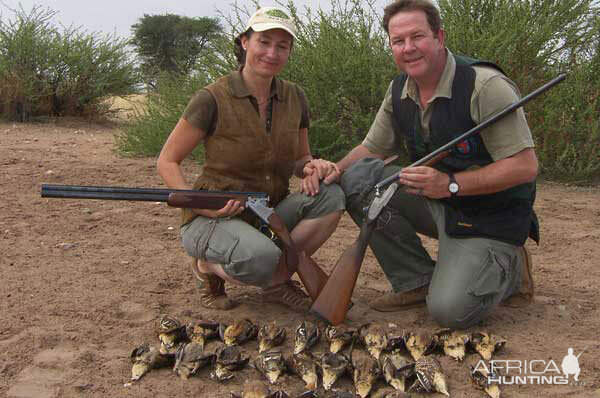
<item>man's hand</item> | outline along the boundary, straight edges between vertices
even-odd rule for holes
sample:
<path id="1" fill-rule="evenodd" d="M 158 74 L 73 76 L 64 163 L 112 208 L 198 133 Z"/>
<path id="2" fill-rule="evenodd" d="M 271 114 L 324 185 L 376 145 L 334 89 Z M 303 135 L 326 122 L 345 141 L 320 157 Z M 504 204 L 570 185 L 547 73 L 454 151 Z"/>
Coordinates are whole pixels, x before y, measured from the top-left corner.
<path id="1" fill-rule="evenodd" d="M 192 209 L 194 213 L 205 217 L 212 218 L 223 218 L 236 216 L 243 212 L 244 208 L 240 201 L 232 200 L 228 201 L 226 205 L 222 208 L 218 210 L 202 209 Z"/>
<path id="2" fill-rule="evenodd" d="M 399 175 L 399 182 L 406 187 L 406 192 L 411 194 L 429 197 L 427 198 L 438 199 L 451 196 L 448 190 L 449 179 L 448 175 L 433 168 L 425 166 L 420 166 L 416 167 L 410 167 L 402 169 Z"/>
<path id="3" fill-rule="evenodd" d="M 335 163 L 322 159 L 314 159 L 305 164 L 303 170 L 304 177 L 301 184 L 301 192 L 303 192 L 310 196 L 316 195 L 319 191 L 320 180 L 324 180 L 326 184 L 332 183 L 327 179 L 332 175 L 337 174 L 338 176 L 341 174 L 339 168 Z"/>

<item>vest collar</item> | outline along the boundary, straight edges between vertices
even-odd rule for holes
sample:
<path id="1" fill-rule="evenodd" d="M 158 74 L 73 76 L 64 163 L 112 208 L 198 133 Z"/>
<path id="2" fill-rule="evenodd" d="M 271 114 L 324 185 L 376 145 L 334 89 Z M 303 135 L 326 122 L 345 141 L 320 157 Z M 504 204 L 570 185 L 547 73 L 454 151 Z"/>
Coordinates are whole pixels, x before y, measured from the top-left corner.
<path id="1" fill-rule="evenodd" d="M 450 50 L 446 48 L 446 55 L 447 53 L 446 63 L 440 80 L 433 96 L 429 101 L 429 103 L 433 102 L 436 98 L 441 97 L 452 99 L 452 85 L 456 69 L 456 62 L 454 57 Z M 418 89 L 416 83 L 412 78 L 408 77 L 405 85 L 402 91 L 401 99 L 411 98 L 414 102 L 418 104 L 420 103 Z"/>
<path id="2" fill-rule="evenodd" d="M 241 70 L 237 70 L 231 73 L 230 84 L 230 88 L 233 96 L 239 98 L 243 98 L 252 96 L 247 87 L 243 79 L 242 75 Z M 270 97 L 273 98 L 274 97 L 281 101 L 284 101 L 283 94 L 282 83 L 280 79 L 275 76 L 272 81 L 270 93 Z"/>

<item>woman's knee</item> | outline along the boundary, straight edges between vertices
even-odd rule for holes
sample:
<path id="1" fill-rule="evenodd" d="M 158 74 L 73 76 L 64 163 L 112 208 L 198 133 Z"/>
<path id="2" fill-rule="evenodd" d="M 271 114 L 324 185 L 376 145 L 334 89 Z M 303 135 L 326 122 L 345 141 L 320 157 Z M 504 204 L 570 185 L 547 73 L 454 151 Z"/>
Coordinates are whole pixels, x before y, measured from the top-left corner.
<path id="1" fill-rule="evenodd" d="M 277 270 L 282 252 L 274 243 L 270 242 L 268 244 L 250 247 L 244 245 L 240 245 L 233 251 L 230 262 L 223 265 L 223 270 L 231 277 L 247 285 L 259 286 L 265 286 L 270 282 Z"/>

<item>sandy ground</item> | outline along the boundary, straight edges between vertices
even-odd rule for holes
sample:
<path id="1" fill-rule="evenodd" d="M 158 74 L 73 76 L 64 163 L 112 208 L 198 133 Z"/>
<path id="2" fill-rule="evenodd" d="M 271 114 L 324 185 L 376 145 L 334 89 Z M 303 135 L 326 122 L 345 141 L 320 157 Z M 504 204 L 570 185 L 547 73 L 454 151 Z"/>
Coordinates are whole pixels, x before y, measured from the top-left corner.
<path id="1" fill-rule="evenodd" d="M 281 323 L 291 336 L 297 323 L 310 317 L 276 305 L 262 304 L 256 288 L 228 287 L 229 295 L 242 304 L 230 312 L 209 311 L 200 307 L 188 266 L 189 262 L 180 245 L 178 234 L 179 211 L 160 203 L 45 199 L 40 197 L 40 183 L 150 187 L 162 187 L 153 160 L 120 158 L 114 151 L 114 126 L 63 121 L 59 124 L 0 124 L 0 190 L 2 197 L 0 204 L 0 397 L 159 397 L 196 396 L 227 397 L 230 391 L 240 391 L 243 380 L 261 377 L 255 369 L 246 368 L 230 381 L 222 384 L 208 379 L 209 369 L 200 370 L 199 375 L 184 382 L 168 369 L 154 370 L 133 386 L 124 387 L 129 380 L 131 368 L 129 356 L 133 348 L 144 342 L 157 343 L 153 325 L 159 314 L 168 313 L 184 321 L 209 317 L 227 323 L 245 316 L 260 324 L 273 319 Z M 527 373 L 546 371 L 545 376 L 558 376 L 561 361 L 571 346 L 576 354 L 587 347 L 578 359 L 581 370 L 578 384 L 570 376 L 568 385 L 526 384 L 502 386 L 502 397 L 530 397 L 538 394 L 547 397 L 600 397 L 600 360 L 598 286 L 600 279 L 600 189 L 540 183 L 536 209 L 541 220 L 542 245 L 529 244 L 536 268 L 536 302 L 524 308 L 501 307 L 473 331 L 486 329 L 505 337 L 508 343 L 495 359 L 512 361 L 513 366 L 528 360 Z M 367 322 L 381 322 L 387 327 L 432 333 L 438 329 L 423 307 L 391 315 L 370 311 L 367 302 L 389 288 L 373 256 L 368 252 L 355 290 L 353 307 L 346 322 L 355 327 Z M 474 388 L 468 378 L 468 365 L 478 362 L 478 355 L 470 353 L 462 364 L 440 356 L 452 397 L 482 397 L 486 394 Z M 313 258 L 330 271 L 342 251 L 356 239 L 359 230 L 346 215 L 334 235 Z M 273 388 L 287 390 L 292 396 L 303 390 L 303 382 L 294 375 L 284 375 Z M 193 177 L 199 168 L 190 162 L 185 164 L 187 176 Z M 348 376 L 336 386 L 344 391 L 353 388 Z M 257 351 L 256 341 L 242 347 L 252 357 Z M 381 381 L 372 396 L 381 396 L 387 389 Z M 322 341 L 313 351 L 322 353 L 327 347 Z M 292 338 L 288 338 L 283 351 L 289 354 Z M 215 349 L 217 342 L 211 342 L 206 349 Z M 519 375 L 514 367 L 507 375 Z M 426 243 L 435 252 L 435 242 Z M 319 390 L 319 396 L 330 396 Z"/>

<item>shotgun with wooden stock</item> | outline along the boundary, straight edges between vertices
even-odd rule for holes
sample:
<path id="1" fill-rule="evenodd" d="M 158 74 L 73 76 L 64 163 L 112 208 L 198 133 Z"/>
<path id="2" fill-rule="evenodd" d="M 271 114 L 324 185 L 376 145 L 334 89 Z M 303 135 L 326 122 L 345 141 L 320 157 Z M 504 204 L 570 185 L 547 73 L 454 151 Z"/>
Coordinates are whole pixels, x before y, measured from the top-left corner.
<path id="1" fill-rule="evenodd" d="M 271 238 L 277 236 L 282 242 L 286 265 L 290 271 L 297 272 L 311 298 L 315 300 L 327 279 L 327 274 L 308 256 L 303 252 L 298 252 L 285 225 L 282 220 L 269 205 L 269 198 L 267 194 L 262 192 L 239 192 L 200 190 L 190 190 L 118 187 L 60 185 L 42 184 L 40 196 L 48 198 L 69 198 L 166 202 L 169 206 L 181 208 L 222 209 L 229 200 L 236 200 L 256 214 L 264 224 L 259 228 Z"/>
<path id="2" fill-rule="evenodd" d="M 375 196 L 369 207 L 360 228 L 360 232 L 356 241 L 342 253 L 321 292 L 311 307 L 311 312 L 326 320 L 333 325 L 337 325 L 345 319 L 364 257 L 367 246 L 377 220 L 382 210 L 387 204 L 399 187 L 397 181 L 399 174 L 395 174 L 374 185 Z M 519 100 L 492 116 L 488 119 L 422 158 L 407 167 L 427 166 L 431 167 L 439 161 L 450 155 L 454 146 L 471 136 L 478 133 L 562 81 L 566 78 L 566 74 L 563 73 Z M 386 185 L 390 185 L 385 191 L 381 191 Z"/>

